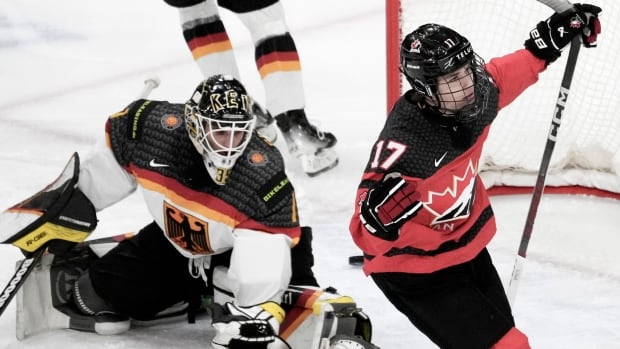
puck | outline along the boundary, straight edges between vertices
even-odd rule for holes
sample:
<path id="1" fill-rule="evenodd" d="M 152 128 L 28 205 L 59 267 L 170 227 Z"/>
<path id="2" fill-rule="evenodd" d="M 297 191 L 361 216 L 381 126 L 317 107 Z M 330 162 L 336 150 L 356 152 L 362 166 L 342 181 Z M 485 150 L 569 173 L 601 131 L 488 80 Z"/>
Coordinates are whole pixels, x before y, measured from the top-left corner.
<path id="1" fill-rule="evenodd" d="M 364 259 L 362 255 L 357 255 L 353 256 L 350 256 L 349 259 L 349 264 L 351 265 L 358 266 L 362 266 L 364 261 Z"/>

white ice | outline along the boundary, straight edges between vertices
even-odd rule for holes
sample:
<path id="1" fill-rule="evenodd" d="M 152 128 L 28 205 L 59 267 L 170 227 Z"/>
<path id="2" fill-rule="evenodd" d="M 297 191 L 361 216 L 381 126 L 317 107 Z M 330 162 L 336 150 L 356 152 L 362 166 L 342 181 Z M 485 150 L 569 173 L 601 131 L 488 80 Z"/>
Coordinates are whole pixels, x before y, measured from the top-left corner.
<path id="1" fill-rule="evenodd" d="M 4 209 L 36 192 L 55 178 L 74 150 L 84 154 L 102 134 L 106 116 L 122 109 L 141 89 L 143 80 L 150 74 L 160 76 L 162 83 L 150 97 L 183 103 L 202 77 L 184 45 L 176 11 L 160 1 L 71 1 L 3 0 L 0 7 L 0 209 Z M 355 191 L 374 140 L 385 118 L 384 2 L 375 0 L 305 1 L 284 1 L 290 26 L 302 60 L 309 117 L 338 136 L 339 167 L 317 178 L 307 178 L 292 160 L 288 169 L 297 191 L 303 223 L 314 228 L 315 271 L 323 286 L 331 285 L 352 297 L 372 317 L 375 343 L 385 349 L 435 347 L 391 306 L 361 269 L 347 265 L 347 256 L 359 254 L 348 234 L 348 222 L 353 209 Z M 620 348 L 620 260 L 618 256 L 620 204 L 615 200 L 581 196 L 546 195 L 541 202 L 514 310 L 518 327 L 528 334 L 533 348 Z M 36 336 L 20 342 L 15 339 L 15 306 L 14 301 L 0 318 L 0 348 L 130 348 L 207 347 L 208 321 L 137 330 L 128 335 L 104 337 L 67 330 Z M 529 194 L 493 198 L 500 231 L 489 247 L 503 281 L 509 281 L 530 200 Z M 100 224 L 93 238 L 137 230 L 149 220 L 138 193 L 99 214 Z M 246 30 L 232 14 L 224 12 L 246 84 L 258 100 L 265 98 L 253 63 L 253 48 Z M 1 245 L 0 287 L 6 285 L 21 254 L 14 246 Z M 517 28 L 525 33 L 529 28 Z"/>

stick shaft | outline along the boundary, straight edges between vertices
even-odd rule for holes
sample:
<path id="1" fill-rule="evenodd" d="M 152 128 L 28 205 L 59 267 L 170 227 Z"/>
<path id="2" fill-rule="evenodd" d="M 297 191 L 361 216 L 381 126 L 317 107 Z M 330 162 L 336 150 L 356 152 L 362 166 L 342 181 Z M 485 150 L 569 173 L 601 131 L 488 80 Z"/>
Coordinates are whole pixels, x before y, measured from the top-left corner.
<path id="1" fill-rule="evenodd" d="M 517 289 L 520 282 L 527 250 L 530 241 L 539 204 L 543 195 L 546 177 L 551 158 L 556 142 L 561 121 L 562 114 L 565 108 L 581 44 L 579 36 L 576 36 L 571 43 L 567 64 L 565 68 L 560 89 L 556 103 L 555 112 L 552 121 L 538 174 L 537 181 L 533 193 L 531 202 L 516 259 L 508 289 L 508 295 L 510 303 L 514 304 Z"/>
<path id="2" fill-rule="evenodd" d="M 35 252 L 32 256 L 23 260 L 22 261 L 0 295 L 0 316 L 2 315 L 29 275 L 38 263 L 46 249 L 47 248 L 41 248 Z"/>
<path id="3" fill-rule="evenodd" d="M 572 8 L 573 6 L 571 3 L 565 0 L 536 0 L 539 2 L 544 4 L 553 9 L 556 13 L 561 13 Z"/>
<path id="4" fill-rule="evenodd" d="M 160 83 L 160 79 L 157 77 L 148 77 L 144 82 L 144 86 L 141 92 L 138 94 L 137 99 L 144 99 L 148 97 L 152 90 L 158 87 Z"/>

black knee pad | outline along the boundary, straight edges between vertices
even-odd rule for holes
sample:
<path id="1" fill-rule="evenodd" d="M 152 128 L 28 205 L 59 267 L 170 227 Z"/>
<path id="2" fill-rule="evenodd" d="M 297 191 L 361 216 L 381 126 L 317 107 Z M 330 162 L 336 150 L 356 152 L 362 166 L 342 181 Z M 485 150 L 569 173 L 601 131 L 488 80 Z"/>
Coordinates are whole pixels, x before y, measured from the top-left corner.
<path id="1" fill-rule="evenodd" d="M 94 289 L 89 273 L 85 272 L 75 283 L 73 289 L 73 300 L 77 308 L 83 313 L 87 315 L 95 315 L 107 313 L 110 314 L 118 314 L 117 310 L 110 304 L 99 296 Z"/>
<path id="2" fill-rule="evenodd" d="M 196 5 L 204 1 L 205 0 L 164 0 L 167 4 L 173 7 L 180 8 L 192 6 Z"/>

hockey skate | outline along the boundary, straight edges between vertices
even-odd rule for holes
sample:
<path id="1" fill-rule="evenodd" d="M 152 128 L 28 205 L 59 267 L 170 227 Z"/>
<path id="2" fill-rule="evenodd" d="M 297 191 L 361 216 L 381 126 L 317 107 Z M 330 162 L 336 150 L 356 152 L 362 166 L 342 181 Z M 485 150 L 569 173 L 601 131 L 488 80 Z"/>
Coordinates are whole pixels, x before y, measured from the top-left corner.
<path id="1" fill-rule="evenodd" d="M 309 123 L 303 109 L 296 109 L 276 116 L 276 121 L 285 139 L 290 154 L 297 158 L 301 161 L 302 170 L 309 176 L 313 177 L 335 167 L 338 163 L 338 158 L 337 154 L 333 148 L 337 142 L 336 136 L 329 132 L 323 132 L 316 127 Z"/>

